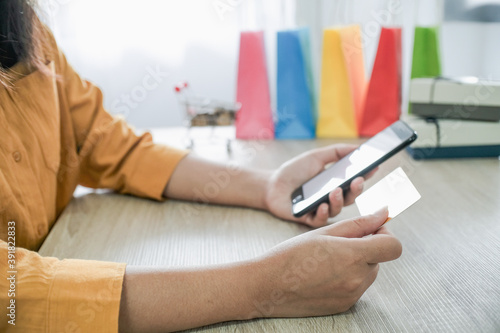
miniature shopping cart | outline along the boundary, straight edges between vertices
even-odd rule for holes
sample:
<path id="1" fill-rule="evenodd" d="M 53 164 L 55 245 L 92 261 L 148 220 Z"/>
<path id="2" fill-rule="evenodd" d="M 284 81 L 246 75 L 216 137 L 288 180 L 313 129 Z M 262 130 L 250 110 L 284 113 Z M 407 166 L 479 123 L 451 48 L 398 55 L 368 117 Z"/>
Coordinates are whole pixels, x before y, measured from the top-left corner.
<path id="1" fill-rule="evenodd" d="M 218 126 L 229 126 L 234 124 L 236 113 L 241 109 L 241 103 L 235 103 L 205 98 L 194 95 L 189 86 L 188 82 L 182 82 L 174 87 L 181 108 L 185 113 L 188 132 L 187 135 L 187 148 L 192 149 L 194 146 L 194 141 L 191 130 L 193 127 L 208 126 L 212 128 L 210 137 L 214 138 L 214 129 Z M 227 152 L 231 154 L 231 138 L 226 138 L 226 144 Z"/>

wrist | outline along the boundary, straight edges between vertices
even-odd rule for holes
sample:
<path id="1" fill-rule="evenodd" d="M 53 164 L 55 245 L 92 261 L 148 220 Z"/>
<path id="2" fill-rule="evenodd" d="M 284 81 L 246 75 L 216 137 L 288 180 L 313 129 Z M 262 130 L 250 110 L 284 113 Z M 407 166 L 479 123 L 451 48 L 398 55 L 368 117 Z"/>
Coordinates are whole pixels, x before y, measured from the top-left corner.
<path id="1" fill-rule="evenodd" d="M 268 202 L 268 195 L 273 173 L 270 171 L 259 171 L 258 174 L 259 182 L 260 186 L 259 204 L 258 202 L 259 207 L 256 208 L 267 211 L 271 211 Z"/>
<path id="2" fill-rule="evenodd" d="M 259 293 L 259 283 L 257 278 L 258 274 L 255 260 L 248 260 L 231 264 L 230 275 L 234 281 L 238 282 L 230 287 L 226 286 L 235 291 L 231 297 L 236 301 L 230 308 L 234 311 L 227 320 L 248 320 L 256 318 L 255 309 L 253 303 Z"/>
<path id="3" fill-rule="evenodd" d="M 262 210 L 269 211 L 269 207 L 267 203 L 267 196 L 268 196 L 270 180 L 272 176 L 272 172 L 264 170 L 246 170 L 240 174 L 241 178 L 239 192 L 240 190 L 239 197 L 243 200 L 240 204 L 247 207 Z"/>
<path id="4" fill-rule="evenodd" d="M 247 281 L 245 288 L 244 302 L 245 306 L 240 313 L 240 320 L 247 320 L 266 317 L 275 317 L 279 311 L 278 307 L 283 303 L 284 296 L 282 291 L 278 287 L 272 269 L 274 265 L 265 257 L 261 257 L 245 263 L 241 271 L 244 281 Z"/>

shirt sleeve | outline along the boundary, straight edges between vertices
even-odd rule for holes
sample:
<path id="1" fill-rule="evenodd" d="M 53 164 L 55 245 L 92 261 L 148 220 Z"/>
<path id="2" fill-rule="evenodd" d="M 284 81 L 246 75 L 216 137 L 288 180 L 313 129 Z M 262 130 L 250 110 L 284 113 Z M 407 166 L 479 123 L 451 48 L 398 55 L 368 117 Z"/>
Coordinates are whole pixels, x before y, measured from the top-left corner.
<path id="1" fill-rule="evenodd" d="M 117 332 L 120 300 L 124 273 L 126 264 L 105 262 L 67 259 L 63 260 L 50 257 L 42 257 L 35 252 L 30 251 L 20 248 L 9 248 L 6 242 L 0 240 L 0 288 L 1 292 L 0 297 L 1 306 L 7 313 L 0 322 L 0 332 Z M 8 263 L 9 255 L 15 262 L 14 266 L 10 266 L 12 262 Z"/>
<path id="2" fill-rule="evenodd" d="M 75 136 L 80 159 L 80 184 L 91 188 L 109 188 L 124 193 L 161 200 L 163 191 L 178 162 L 186 155 L 187 151 L 175 149 L 167 146 L 153 143 L 151 136 L 148 132 L 138 137 L 131 128 L 124 120 L 110 115 L 103 107 L 103 97 L 101 91 L 93 84 L 80 78 L 66 60 L 65 56 L 59 50 L 58 59 L 58 69 L 61 74 L 61 83 L 64 96 L 60 96 L 63 106 L 69 110 Z"/>

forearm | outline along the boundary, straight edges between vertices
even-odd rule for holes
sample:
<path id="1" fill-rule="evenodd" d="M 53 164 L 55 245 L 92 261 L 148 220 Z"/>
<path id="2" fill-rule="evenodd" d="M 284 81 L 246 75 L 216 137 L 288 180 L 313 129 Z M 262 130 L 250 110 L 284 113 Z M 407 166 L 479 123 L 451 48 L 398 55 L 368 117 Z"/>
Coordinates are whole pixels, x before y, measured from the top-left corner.
<path id="1" fill-rule="evenodd" d="M 218 164 L 192 155 L 187 155 L 179 164 L 176 168 L 169 182 L 165 188 L 163 196 L 171 198 L 201 202 L 218 204 L 242 206 L 260 209 L 267 209 L 265 201 L 265 193 L 267 189 L 270 172 L 253 170 L 244 168 Z"/>
<path id="2" fill-rule="evenodd" d="M 255 269 L 251 269 L 251 263 L 239 263 L 210 268 L 171 270 L 167 270 L 159 268 L 127 267 L 123 284 L 119 321 L 120 332 L 139 332 L 174 331 L 197 327 L 224 321 L 249 319 L 252 312 L 252 301 L 255 297 L 256 286 Z"/>

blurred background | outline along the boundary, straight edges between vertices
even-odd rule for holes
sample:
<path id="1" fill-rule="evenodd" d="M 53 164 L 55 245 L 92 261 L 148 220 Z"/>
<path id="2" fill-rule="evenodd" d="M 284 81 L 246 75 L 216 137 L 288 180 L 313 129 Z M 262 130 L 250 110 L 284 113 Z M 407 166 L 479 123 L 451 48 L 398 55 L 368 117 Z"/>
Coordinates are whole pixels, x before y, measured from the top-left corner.
<path id="1" fill-rule="evenodd" d="M 315 81 L 319 82 L 322 28 L 340 24 L 360 23 L 362 29 L 366 74 L 370 76 L 378 41 L 380 22 L 384 20 L 384 11 L 390 2 L 386 0 L 283 0 L 279 1 L 249 0 L 140 0 L 42 0 L 41 7 L 45 21 L 53 30 L 60 46 L 73 66 L 82 76 L 98 85 L 104 92 L 106 108 L 113 113 L 122 115 L 137 128 L 150 128 L 182 125 L 185 118 L 176 98 L 173 87 L 180 81 L 188 81 L 196 94 L 212 98 L 235 101 L 240 30 L 265 30 L 267 61 L 272 100 L 275 104 L 276 76 L 276 30 L 308 25 L 311 30 L 312 55 Z M 464 0 L 428 1 L 406 0 L 401 2 L 403 12 L 391 23 L 403 25 L 403 97 L 402 110 L 406 112 L 413 40 L 413 29 L 416 23 L 427 24 L 426 20 L 441 20 L 440 43 L 443 76 L 475 76 L 491 79 L 500 79 L 500 63 L 497 58 L 500 53 L 500 0 Z"/>

